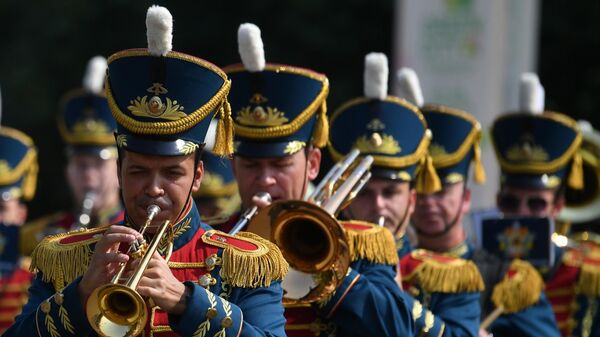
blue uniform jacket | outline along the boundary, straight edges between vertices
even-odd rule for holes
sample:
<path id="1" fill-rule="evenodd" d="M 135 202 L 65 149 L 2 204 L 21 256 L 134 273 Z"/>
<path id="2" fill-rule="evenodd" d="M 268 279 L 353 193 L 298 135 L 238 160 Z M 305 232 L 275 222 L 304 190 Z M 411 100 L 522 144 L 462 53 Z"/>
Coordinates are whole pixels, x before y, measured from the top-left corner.
<path id="1" fill-rule="evenodd" d="M 265 245 L 256 239 L 246 238 L 233 238 L 213 230 L 207 225 L 200 222 L 196 208 L 192 205 L 191 211 L 176 227 L 173 252 L 169 265 L 175 276 L 184 281 L 191 291 L 186 310 L 180 316 L 168 315 L 155 306 L 151 311 L 146 329 L 146 336 L 167 336 L 285 336 L 283 310 L 281 303 L 282 291 L 280 281 L 276 279 L 268 285 L 243 287 L 232 282 L 226 284 L 221 275 L 229 272 L 223 264 L 223 253 L 226 249 L 230 253 L 240 252 L 242 260 L 248 247 L 258 247 L 264 251 Z M 87 320 L 78 288 L 80 277 L 68 282 L 65 288 L 56 290 L 55 283 L 44 280 L 44 276 L 40 271 L 29 290 L 29 300 L 13 326 L 3 336 L 96 336 Z M 243 273 L 248 271 L 239 269 L 238 273 Z"/>

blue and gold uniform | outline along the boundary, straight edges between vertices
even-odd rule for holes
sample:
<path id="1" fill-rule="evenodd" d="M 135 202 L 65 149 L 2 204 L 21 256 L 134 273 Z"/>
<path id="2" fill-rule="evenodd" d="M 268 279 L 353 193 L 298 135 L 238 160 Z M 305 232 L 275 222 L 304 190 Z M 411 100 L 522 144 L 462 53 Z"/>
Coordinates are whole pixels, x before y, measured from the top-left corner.
<path id="1" fill-rule="evenodd" d="M 329 84 L 326 76 L 310 70 L 287 65 L 265 63 L 242 52 L 243 65 L 225 67 L 232 80 L 230 99 L 235 123 L 235 155 L 246 158 L 284 158 L 304 150 L 323 147 L 327 144 L 329 130 L 325 102 L 329 89 Z M 414 323 L 403 294 L 394 281 L 394 267 L 397 262 L 393 239 L 390 233 L 370 224 L 351 222 L 342 224 L 349 247 L 350 269 L 341 271 L 341 281 L 332 296 L 325 298 L 317 304 L 291 303 L 285 301 L 286 331 L 288 336 L 395 336 L 412 335 Z M 241 50 L 253 49 L 247 45 L 260 46 L 254 49 L 254 54 L 264 54 L 259 28 L 250 24 L 243 24 L 239 32 Z M 222 230 L 227 231 L 236 223 L 237 215 L 223 225 Z M 254 36 L 244 40 L 244 36 Z"/>
<path id="2" fill-rule="evenodd" d="M 555 198 L 561 198 L 565 188 L 575 191 L 581 191 L 584 187 L 582 154 L 579 150 L 582 142 L 582 135 L 575 121 L 566 115 L 556 112 L 544 111 L 544 99 L 543 90 L 535 74 L 524 74 L 521 83 L 521 102 L 534 102 L 530 104 L 522 104 L 519 112 L 505 114 L 497 118 L 493 125 L 491 134 L 496 155 L 501 167 L 501 194 L 512 187 L 533 192 L 538 191 L 552 191 Z M 562 336 L 587 336 L 598 335 L 598 313 L 596 304 L 600 293 L 598 273 L 600 262 L 596 256 L 586 256 L 584 247 L 568 247 L 560 248 L 554 245 L 555 256 L 553 266 L 541 270 L 545 285 L 545 292 L 552 306 L 558 327 Z M 504 212 L 517 213 L 506 203 L 498 205 Z"/>
<path id="3" fill-rule="evenodd" d="M 541 293 L 541 281 L 538 277 L 537 290 L 533 285 L 533 277 L 528 275 L 537 276 L 535 269 L 528 263 L 523 261 L 516 261 L 510 266 L 499 259 L 483 251 L 472 252 L 466 241 L 444 253 L 473 262 L 478 268 L 485 283 L 485 290 L 480 298 L 482 319 L 487 317 L 495 307 L 502 305 L 505 314 L 494 321 L 489 328 L 492 333 L 503 336 L 510 332 L 524 336 L 557 335 L 556 327 L 553 321 L 549 304 Z M 433 165 L 443 186 L 463 183 L 466 188 L 471 167 L 473 167 L 473 178 L 476 183 L 483 183 L 486 177 L 482 163 L 480 145 L 481 127 L 478 121 L 465 111 L 442 105 L 426 104 L 422 101 L 417 102 L 432 133 L 432 138 L 429 150 Z M 456 223 L 460 209 L 447 230 L 454 226 L 462 226 L 462 223 Z M 479 328 L 479 324 L 470 327 L 471 334 L 477 334 Z M 526 274 L 527 278 L 517 276 L 512 270 L 519 270 L 521 275 Z M 407 80 L 401 75 L 399 81 L 406 84 Z M 418 236 L 427 236 L 424 232 Z"/>
<path id="4" fill-rule="evenodd" d="M 426 121 L 418 107 L 404 99 L 387 94 L 387 59 L 384 54 L 370 53 L 365 59 L 365 96 L 354 99 L 344 104 L 332 115 L 330 122 L 331 128 L 329 149 L 333 158 L 338 159 L 356 147 L 361 154 L 374 156 L 375 167 L 372 171 L 375 176 L 396 181 L 413 182 L 417 189 L 432 193 L 440 189 L 440 182 L 427 151 L 430 145 L 431 135 Z M 423 265 L 433 265 L 433 260 L 445 258 L 434 253 L 427 253 L 416 260 L 412 258 L 419 254 L 403 244 L 396 254 L 402 258 L 397 267 L 405 284 L 403 295 L 411 310 L 415 327 L 415 335 L 450 336 L 474 336 L 477 332 L 480 314 L 479 305 L 479 292 L 482 287 L 482 281 L 476 268 L 472 264 L 457 258 L 446 258 L 456 262 L 464 268 L 456 268 L 450 263 L 447 268 L 436 268 L 440 272 L 447 269 L 456 276 L 451 279 L 445 274 L 446 280 L 455 284 L 455 288 L 430 287 L 431 283 L 442 282 L 441 274 L 429 273 L 420 273 L 421 267 L 416 268 L 415 261 L 427 262 Z M 374 87 L 381 89 L 373 92 L 369 89 Z M 388 230 L 380 227 L 383 232 Z"/>
<path id="5" fill-rule="evenodd" d="M 66 155 L 70 158 L 75 155 L 85 154 L 103 160 L 115 160 L 117 153 L 113 132 L 116 128 L 116 123 L 111 114 L 105 95 L 102 90 L 106 68 L 106 59 L 101 56 L 96 56 L 89 61 L 83 88 L 71 90 L 63 96 L 57 118 L 58 129 L 66 147 Z M 22 227 L 20 240 L 22 253 L 29 256 L 35 247 L 45 236 L 60 233 L 64 233 L 81 225 L 78 218 L 81 205 L 77 205 L 74 209 L 50 214 L 31 221 Z M 92 227 L 105 225 L 123 220 L 123 212 L 121 206 L 118 202 L 90 215 L 89 222 L 84 225 Z"/>
<path id="6" fill-rule="evenodd" d="M 188 199 L 177 220 L 168 230 L 170 240 L 163 240 L 159 245 L 158 252 L 165 255 L 171 272 L 175 278 L 185 284 L 189 292 L 184 311 L 178 315 L 167 315 L 150 302 L 146 306 L 148 319 L 143 336 L 284 336 L 284 319 L 281 305 L 282 291 L 280 281 L 287 271 L 287 265 L 278 248 L 269 242 L 249 233 L 232 236 L 216 231 L 201 221 L 192 197 L 188 194 Z M 119 152 L 165 157 L 199 155 L 211 118 L 218 117 L 215 152 L 222 155 L 230 154 L 232 149 L 232 126 L 227 98 L 230 82 L 225 73 L 210 63 L 196 57 L 172 51 L 170 38 L 172 26 L 172 16 L 164 7 L 152 6 L 148 11 L 149 48 L 125 50 L 110 56 L 106 89 L 109 105 L 118 125 L 116 136 Z M 85 316 L 79 287 L 82 274 L 87 270 L 94 244 L 100 240 L 106 228 L 96 228 L 49 236 L 34 250 L 32 266 L 39 271 L 31 287 L 29 302 L 6 336 L 78 336 L 95 335 L 89 322 L 95 320 L 98 316 Z M 157 53 L 156 36 L 157 30 L 167 36 L 160 40 Z"/>
<path id="7" fill-rule="evenodd" d="M 20 255 L 18 244 L 19 230 L 22 223 L 15 223 L 14 215 L 10 216 L 6 213 L 15 211 L 14 207 L 10 208 L 3 205 L 2 218 L 0 225 L 0 334 L 10 326 L 27 300 L 27 290 L 34 276 L 29 270 L 29 259 Z M 3 203 L 28 201 L 32 199 L 35 194 L 38 170 L 37 151 L 31 138 L 20 131 L 8 127 L 0 126 L 0 196 Z"/>

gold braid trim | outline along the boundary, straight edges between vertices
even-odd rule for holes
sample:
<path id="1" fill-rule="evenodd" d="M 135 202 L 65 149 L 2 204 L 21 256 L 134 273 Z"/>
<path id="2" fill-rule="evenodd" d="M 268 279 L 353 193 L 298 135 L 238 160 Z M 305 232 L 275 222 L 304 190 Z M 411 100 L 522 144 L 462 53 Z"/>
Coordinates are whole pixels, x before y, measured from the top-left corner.
<path id="1" fill-rule="evenodd" d="M 316 124 L 313 131 L 312 140 L 312 144 L 316 147 L 321 148 L 328 144 L 327 143 L 329 138 L 329 122 L 326 114 L 327 108 L 326 100 L 323 100 L 319 113 L 317 117 Z"/>
<path id="2" fill-rule="evenodd" d="M 282 280 L 288 271 L 288 264 L 282 255 L 278 247 L 274 244 L 253 233 L 245 232 L 240 232 L 235 236 L 267 249 L 259 249 L 257 253 L 244 251 L 231 245 L 224 247 L 222 257 L 223 261 L 221 273 L 224 281 L 234 287 L 250 288 L 261 287 L 269 287 L 272 281 Z"/>
<path id="3" fill-rule="evenodd" d="M 503 313 L 510 314 L 523 310 L 539 301 L 540 296 L 544 287 L 543 279 L 531 264 L 523 260 L 515 259 L 511 264 L 507 273 L 504 277 L 502 281 L 495 286 L 491 298 L 495 306 L 503 308 Z"/>
<path id="4" fill-rule="evenodd" d="M 230 104 L 225 96 L 225 99 L 218 111 L 218 120 L 215 144 L 212 151 L 215 155 L 226 156 L 233 154 L 233 123 Z M 226 81 L 229 83 L 231 81 Z"/>
<path id="5" fill-rule="evenodd" d="M 426 292 L 458 293 L 463 292 L 479 292 L 484 290 L 484 284 L 482 278 L 476 265 L 471 261 L 460 259 L 456 259 L 454 263 L 440 262 L 430 259 L 425 259 L 416 269 L 412 274 L 405 277 L 406 281 L 413 284 L 416 282 Z"/>
<path id="6" fill-rule="evenodd" d="M 587 263 L 584 261 L 581 266 L 579 278 L 577 288 L 577 293 L 582 294 L 589 297 L 596 297 L 600 296 L 600 265 Z"/>
<path id="7" fill-rule="evenodd" d="M 439 177 L 433 163 L 432 157 L 428 154 L 421 158 L 421 164 L 417 167 L 416 178 L 416 185 L 415 187 L 418 193 L 422 193 L 429 194 L 437 192 L 442 189 L 442 185 Z"/>
<path id="8" fill-rule="evenodd" d="M 351 261 L 355 261 L 359 259 L 364 259 L 370 262 L 382 264 L 397 265 L 399 261 L 396 249 L 396 245 L 393 236 L 390 231 L 383 227 L 367 222 L 353 220 L 341 222 L 344 227 L 345 232 L 348 243 L 350 253 Z M 355 224 L 368 225 L 370 228 L 363 230 L 358 230 L 346 227 L 345 224 Z"/>
<path id="9" fill-rule="evenodd" d="M 33 272 L 37 270 L 43 272 L 43 282 L 51 282 L 57 291 L 65 287 L 66 285 L 85 272 L 90 261 L 92 252 L 89 244 L 97 242 L 100 239 L 94 235 L 87 239 L 68 244 L 61 244 L 59 241 L 68 236 L 85 233 L 92 234 L 100 233 L 104 232 L 107 228 L 97 228 L 95 229 L 63 233 L 46 237 L 33 251 L 30 269 Z"/>

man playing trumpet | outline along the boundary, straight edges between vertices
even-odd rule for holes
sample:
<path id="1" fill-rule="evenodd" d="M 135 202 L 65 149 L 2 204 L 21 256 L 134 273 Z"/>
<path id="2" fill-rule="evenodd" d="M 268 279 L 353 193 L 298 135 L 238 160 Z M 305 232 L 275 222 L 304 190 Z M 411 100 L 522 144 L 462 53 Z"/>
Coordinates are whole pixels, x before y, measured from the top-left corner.
<path id="1" fill-rule="evenodd" d="M 203 165 L 199 159 L 208 125 L 215 114 L 219 119 L 214 152 L 223 155 L 231 153 L 231 120 L 227 99 L 230 83 L 226 75 L 217 67 L 199 58 L 171 51 L 172 16 L 165 8 L 152 6 L 145 21 L 148 29 L 148 49 L 130 49 L 112 55 L 109 60 L 106 92 L 112 112 L 118 124 L 116 135 L 119 157 L 118 173 L 127 221 L 111 227 L 61 234 L 47 238 L 34 251 L 32 264 L 40 271 L 30 290 L 30 300 L 6 336 L 86 336 L 95 332 L 103 336 L 284 336 L 284 321 L 281 303 L 282 291 L 279 280 L 286 274 L 287 266 L 277 247 L 255 235 L 247 234 L 234 237 L 214 230 L 202 222 L 190 195 L 198 189 L 203 175 Z M 133 305 L 128 296 L 106 285 L 138 252 L 143 262 L 134 261 L 122 274 L 138 285 L 134 292 L 149 299 L 146 304 Z M 124 253 L 129 245 L 145 247 L 144 241 L 152 239 L 146 254 L 135 249 L 131 255 Z M 147 221 L 149 225 L 143 236 L 138 230 Z M 164 237 L 157 237 L 159 229 L 166 232 Z"/>

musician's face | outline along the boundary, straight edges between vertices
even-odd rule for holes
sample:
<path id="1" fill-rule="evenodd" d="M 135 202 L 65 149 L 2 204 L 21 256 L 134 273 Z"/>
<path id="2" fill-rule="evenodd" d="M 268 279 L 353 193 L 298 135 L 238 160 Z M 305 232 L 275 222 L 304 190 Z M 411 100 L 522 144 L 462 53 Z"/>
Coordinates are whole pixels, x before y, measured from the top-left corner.
<path id="1" fill-rule="evenodd" d="M 6 200 L 0 199 L 0 223 L 7 225 L 15 225 L 20 226 L 25 222 L 27 215 L 27 209 L 25 205 L 18 199 L 12 198 Z"/>
<path id="2" fill-rule="evenodd" d="M 119 180 L 121 184 L 123 198 L 127 214 L 137 226 L 143 225 L 147 216 L 147 207 L 152 204 L 158 205 L 161 209 L 152 224 L 156 227 L 166 220 L 176 223 L 178 217 L 188 201 L 191 197 L 190 193 L 198 190 L 203 173 L 203 166 L 201 161 L 194 171 L 194 154 L 183 156 L 152 156 L 123 151 L 124 155 L 122 156 L 119 168 Z"/>
<path id="3" fill-rule="evenodd" d="M 439 192 L 426 194 L 417 194 L 417 201 L 414 214 L 413 214 L 411 223 L 419 235 L 428 236 L 438 236 L 447 232 L 450 228 L 456 224 L 461 225 L 463 217 L 470 209 L 470 191 L 464 187 L 464 182 L 460 182 L 452 184 L 444 184 L 442 189 Z"/>
<path id="4" fill-rule="evenodd" d="M 410 188 L 409 182 L 395 181 L 389 179 L 377 178 L 372 178 L 356 197 L 346 210 L 348 217 L 353 219 L 367 221 L 374 223 L 379 223 L 379 219 L 383 216 L 385 220 L 384 225 L 394 233 L 399 226 L 398 234 L 402 234 L 414 210 L 415 200 L 415 190 Z"/>
<path id="5" fill-rule="evenodd" d="M 72 154 L 69 159 L 66 169 L 67 179 L 73 193 L 74 201 L 79 208 L 81 206 L 85 195 L 87 191 L 92 191 L 96 192 L 96 198 L 94 204 L 94 211 L 97 212 L 117 205 L 119 199 L 118 192 L 119 188 L 117 176 L 117 169 L 116 158 L 103 159 L 98 156 L 89 154 Z"/>
<path id="6" fill-rule="evenodd" d="M 273 201 L 280 200 L 298 200 L 303 198 L 305 192 L 309 181 L 315 179 L 318 174 L 321 156 L 321 151 L 317 148 L 310 148 L 307 153 L 303 150 L 284 157 L 266 158 L 251 158 L 235 156 L 233 162 L 233 167 L 242 201 L 244 208 L 253 207 L 252 197 L 259 192 L 268 192 L 271 196 Z"/>
<path id="7" fill-rule="evenodd" d="M 554 218 L 559 214 L 564 204 L 564 197 L 561 196 L 557 197 L 555 189 L 545 189 L 523 188 L 508 186 L 503 186 L 497 197 L 497 204 L 498 208 L 504 215 L 509 216 L 549 217 Z"/>

